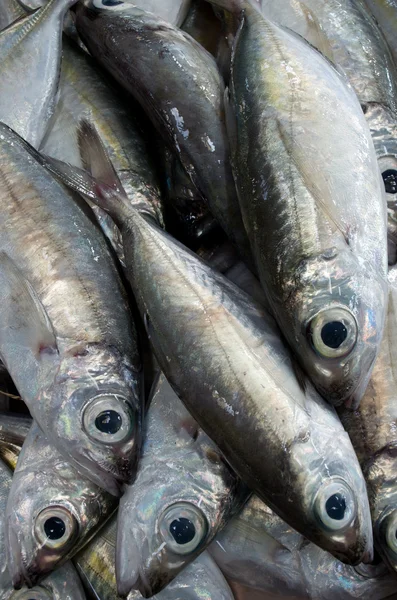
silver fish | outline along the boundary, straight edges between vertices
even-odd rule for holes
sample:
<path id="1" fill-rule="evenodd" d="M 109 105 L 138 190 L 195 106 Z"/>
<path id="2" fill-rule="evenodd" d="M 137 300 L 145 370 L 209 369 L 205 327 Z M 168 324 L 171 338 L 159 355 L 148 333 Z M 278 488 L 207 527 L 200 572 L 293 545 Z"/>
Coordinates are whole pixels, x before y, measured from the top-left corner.
<path id="1" fill-rule="evenodd" d="M 157 359 L 168 380 L 199 424 L 217 445 L 238 475 L 290 524 L 310 539 L 342 560 L 353 563 L 372 559 L 372 530 L 364 480 L 350 441 L 334 411 L 315 391 L 309 382 L 301 377 L 285 347 L 273 319 L 238 288 L 203 262 L 164 232 L 131 208 L 126 197 L 85 173 L 73 170 L 67 165 L 48 164 L 48 168 L 69 185 L 79 190 L 109 212 L 121 229 L 126 256 L 127 273 Z M 107 180 L 109 166 L 107 156 L 97 155 L 96 169 Z M 332 516 L 341 496 L 344 504 L 337 519 Z M 91 139 L 87 136 L 80 143 L 91 145 Z M 98 134 L 92 129 L 91 137 L 96 138 Z"/>
<path id="2" fill-rule="evenodd" d="M 2 557 L 0 568 L 0 600 L 26 600 L 30 599 L 39 600 L 85 600 L 85 596 L 78 576 L 71 563 L 67 563 L 55 573 L 43 580 L 40 586 L 36 586 L 29 590 L 25 587 L 17 591 L 14 591 L 10 574 L 8 570 L 5 558 L 6 548 L 5 521 L 5 513 L 7 500 L 11 485 L 12 479 L 12 471 L 0 461 L 0 553 Z M 20 429 L 10 422 L 11 428 L 15 431 Z M 6 428 L 6 424 L 2 421 L 2 432 Z M 3 414 L 1 417 L 3 421 Z"/>
<path id="3" fill-rule="evenodd" d="M 0 120 L 10 126 L 35 147 L 39 145 L 44 135 L 55 106 L 60 71 L 62 27 L 66 11 L 77 0 L 50 0 L 43 7 L 21 19 L 0 33 Z"/>
<path id="4" fill-rule="evenodd" d="M 83 167 L 78 144 L 77 127 L 80 121 L 85 118 L 93 122 L 99 132 L 118 175 L 134 207 L 152 216 L 162 225 L 163 221 L 159 185 L 156 179 L 155 168 L 150 158 L 146 142 L 141 132 L 139 123 L 140 107 L 131 105 L 128 110 L 116 91 L 112 89 L 94 63 L 93 59 L 64 36 L 59 99 L 51 124 L 40 149 L 44 153 L 78 167 Z M 100 224 L 106 228 L 106 232 L 120 259 L 122 259 L 122 246 L 118 230 L 107 214 L 101 211 L 98 217 Z"/>
<path id="5" fill-rule="evenodd" d="M 397 265 L 389 270 L 389 304 L 384 336 L 379 354 L 366 392 L 358 409 L 354 412 L 342 411 L 340 415 L 343 423 L 351 438 L 361 464 L 366 480 L 372 515 L 375 545 L 379 553 L 391 569 L 397 570 L 397 379 L 395 368 L 397 357 Z"/>
<path id="6" fill-rule="evenodd" d="M 219 534 L 210 546 L 209 551 L 228 579 L 250 587 L 287 598 L 294 597 L 327 600 L 349 600 L 354 598 L 380 600 L 390 596 L 396 589 L 396 581 L 383 563 L 376 565 L 360 565 L 353 567 L 341 563 L 294 531 L 256 497 L 252 497 L 241 512 Z"/>
<path id="7" fill-rule="evenodd" d="M 23 399 L 51 443 L 87 477 L 117 496 L 120 484 L 131 477 L 139 444 L 141 409 L 140 361 L 131 316 L 117 270 L 101 232 L 91 221 L 86 206 L 82 206 L 28 154 L 29 146 L 4 125 L 0 125 L 0 225 L 2 232 L 0 247 L 0 294 L 2 306 L 0 317 L 0 353 Z"/>
<path id="8" fill-rule="evenodd" d="M 26 11 L 24 9 L 17 0 L 3 0 L 0 6 L 0 31 L 4 29 L 12 23 L 18 19 L 26 15 Z"/>
<path id="9" fill-rule="evenodd" d="M 118 598 L 116 588 L 116 576 L 114 567 L 117 523 L 117 518 L 113 517 L 85 548 L 75 557 L 74 562 L 79 573 L 87 588 L 91 590 L 94 597 L 100 600 L 114 600 Z M 192 564 L 187 566 L 163 591 L 154 596 L 154 600 L 200 600 L 204 598 L 210 600 L 233 600 L 233 596 L 224 578 L 216 564 L 207 552 L 203 552 Z M 133 589 L 127 596 L 127 600 L 135 600 L 142 599 L 141 593 Z"/>
<path id="10" fill-rule="evenodd" d="M 234 170 L 245 224 L 251 241 L 260 279 L 278 323 L 300 362 L 318 390 L 327 400 L 336 405 L 345 402 L 356 406 L 364 393 L 381 340 L 387 300 L 387 278 L 386 210 L 381 181 L 369 130 L 356 96 L 330 64 L 301 38 L 269 21 L 251 7 L 247 6 L 233 52 L 229 114 L 229 127 L 234 143 Z"/>
<path id="11" fill-rule="evenodd" d="M 112 513 L 117 506 L 117 499 L 83 477 L 50 445 L 35 423 L 26 439 L 13 477 L 6 510 L 6 550 L 9 568 L 14 586 L 18 589 L 25 583 L 30 587 L 46 574 L 52 571 L 71 557 L 83 546 Z"/>
<path id="12" fill-rule="evenodd" d="M 394 60 L 397 66 L 397 0 L 364 0 L 370 9 L 383 33 L 390 47 Z"/>
<path id="13" fill-rule="evenodd" d="M 31 427 L 32 421 L 31 417 L 26 417 L 22 415 L 16 415 L 0 413 L 0 460 L 6 464 L 12 471 L 15 470 L 20 450 Z"/>
<path id="14" fill-rule="evenodd" d="M 208 545 L 216 534 L 244 503 L 250 493 L 225 463 L 216 447 L 206 435 L 199 431 L 197 424 L 175 394 L 162 374 L 153 389 L 153 397 L 146 417 L 145 428 L 146 433 L 136 477 L 132 485 L 127 487 L 119 507 L 118 520 L 116 565 L 117 581 L 120 595 L 126 596 L 131 589 L 137 589 L 147 598 L 159 592 Z M 185 534 L 184 526 L 188 528 Z"/>
<path id="15" fill-rule="evenodd" d="M 139 101 L 158 131 L 172 151 L 178 155 L 184 168 L 229 237 L 241 249 L 242 255 L 250 259 L 250 249 L 242 220 L 231 169 L 223 103 L 224 85 L 214 59 L 189 35 L 157 17 L 134 6 L 130 0 L 109 6 L 106 0 L 86 0 L 76 6 L 76 26 L 80 36 L 95 59 Z M 118 33 L 116 38 L 112 33 L 116 28 Z"/>

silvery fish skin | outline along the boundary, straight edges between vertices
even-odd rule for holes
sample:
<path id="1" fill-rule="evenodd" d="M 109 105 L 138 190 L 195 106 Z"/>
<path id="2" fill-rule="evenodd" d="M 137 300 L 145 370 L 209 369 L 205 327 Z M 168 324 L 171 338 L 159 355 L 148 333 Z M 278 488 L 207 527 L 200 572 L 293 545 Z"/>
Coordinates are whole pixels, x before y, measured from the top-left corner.
<path id="1" fill-rule="evenodd" d="M 113 260 L 100 230 L 91 222 L 85 205 L 81 205 L 29 155 L 30 148 L 6 126 L 0 125 L 0 226 L 3 232 L 0 244 L 0 292 L 2 307 L 0 318 L 0 353 L 23 399 L 52 444 L 87 477 L 117 496 L 121 482 L 130 480 L 139 446 L 141 411 L 140 359 L 137 348 L 136 335 L 122 285 Z M 113 417 L 113 424 L 107 425 L 107 416 Z"/>
<path id="2" fill-rule="evenodd" d="M 140 109 L 137 104 L 138 116 L 132 105 L 128 111 L 115 90 L 111 88 L 91 58 L 64 36 L 59 99 L 50 127 L 40 149 L 44 153 L 78 167 L 83 167 L 78 144 L 77 127 L 82 118 L 87 118 L 94 123 L 98 131 L 132 205 L 136 208 L 154 217 L 159 223 L 163 224 L 159 185 L 156 178 L 154 166 L 151 161 L 147 144 L 139 127 L 139 119 Z M 122 246 L 118 230 L 107 214 L 101 211 L 98 217 L 99 222 L 106 227 L 106 232 L 118 254 L 122 259 Z"/>
<path id="3" fill-rule="evenodd" d="M 397 0 L 364 0 L 374 16 L 380 28 L 386 39 L 392 53 L 394 60 L 397 66 Z"/>
<path id="4" fill-rule="evenodd" d="M 224 85 L 214 59 L 193 38 L 157 17 L 136 7 L 129 0 L 110 7 L 100 0 L 86 0 L 78 4 L 76 11 L 76 26 L 83 41 L 95 59 L 139 101 L 158 131 L 164 138 L 170 149 L 178 155 L 184 168 L 208 204 L 211 210 L 233 242 L 241 249 L 243 256 L 250 258 L 250 250 L 241 216 L 231 169 L 223 103 Z"/>
<path id="5" fill-rule="evenodd" d="M 10 575 L 6 563 L 5 556 L 6 548 L 5 525 L 5 513 L 7 500 L 11 485 L 12 479 L 12 471 L 0 460 L 0 551 L 2 558 L 0 569 L 0 600 L 85 600 L 85 596 L 78 576 L 72 564 L 67 563 L 56 572 L 45 579 L 40 586 L 36 586 L 28 591 L 25 587 L 17 591 L 14 591 Z"/>
<path id="6" fill-rule="evenodd" d="M 121 229 L 126 257 L 126 270 L 158 362 L 168 380 L 199 424 L 219 448 L 237 474 L 290 524 L 310 539 L 342 560 L 351 563 L 372 560 L 372 530 L 364 480 L 351 443 L 333 409 L 315 391 L 308 380 L 304 380 L 292 361 L 273 319 L 238 288 L 153 224 L 131 208 L 126 197 L 83 172 L 78 173 L 66 165 L 61 168 L 48 165 L 49 169 L 65 182 L 106 209 Z M 109 169 L 106 157 L 97 155 L 98 171 Z M 337 519 L 333 519 L 333 506 L 343 497 L 343 505 Z M 87 136 L 81 144 L 98 144 Z"/>
<path id="7" fill-rule="evenodd" d="M 16 20 L 26 15 L 26 12 L 17 0 L 3 0 L 0 7 L 0 31 L 4 29 Z"/>
<path id="8" fill-rule="evenodd" d="M 178 398 L 162 374 L 152 390 L 152 400 L 146 418 L 146 433 L 136 477 L 132 485 L 127 487 L 119 507 L 117 541 L 116 570 L 119 595 L 126 596 L 131 589 L 138 589 L 146 598 L 159 593 L 183 568 L 194 560 L 206 547 L 216 534 L 241 507 L 250 493 L 226 464 L 215 445 L 202 431 Z M 189 541 L 178 541 L 178 534 L 172 535 L 171 524 L 187 522 L 192 532 Z"/>
<path id="9" fill-rule="evenodd" d="M 380 600 L 395 592 L 397 582 L 383 563 L 375 566 L 369 565 L 361 565 L 354 567 L 343 564 L 307 540 L 291 528 L 254 495 L 238 515 L 218 534 L 215 540 L 209 547 L 209 551 L 227 578 L 253 588 L 285 597 L 294 597 L 327 600 L 348 600 L 353 598 Z"/>
<path id="10" fill-rule="evenodd" d="M 116 577 L 114 564 L 116 539 L 117 517 L 111 519 L 87 546 L 75 557 L 74 562 L 81 578 L 94 597 L 100 600 L 114 600 L 118 598 L 116 588 Z M 154 600 L 200 600 L 204 598 L 210 600 L 233 600 L 233 596 L 228 585 L 216 564 L 207 552 L 203 552 L 192 564 L 187 566 L 162 592 L 154 596 Z M 127 595 L 127 600 L 137 600 L 143 598 L 138 591 L 134 590 Z"/>
<path id="11" fill-rule="evenodd" d="M 356 93 L 365 114 L 371 133 L 383 178 L 388 202 L 395 202 L 397 190 L 397 69 L 384 38 L 362 0 L 290 0 L 281 0 L 275 3 L 270 0 L 263 0 L 262 5 L 262 12 L 269 18 L 291 29 L 306 39 L 341 69 Z M 397 23 L 397 2 L 395 8 L 395 26 Z"/>
<path id="12" fill-rule="evenodd" d="M 39 146 L 55 107 L 59 78 L 61 51 L 62 28 L 66 11 L 77 0 L 50 0 L 41 9 L 19 20 L 0 33 L 0 120 L 10 126 L 35 147 Z M 17 79 L 19 86 L 14 86 Z"/>
<path id="13" fill-rule="evenodd" d="M 20 450 L 31 427 L 32 419 L 21 415 L 17 415 L 0 413 L 0 459 L 13 471 L 15 470 Z"/>
<path id="14" fill-rule="evenodd" d="M 387 300 L 387 278 L 386 209 L 376 157 L 366 121 L 356 97 L 342 78 L 324 58 L 301 38 L 262 17 L 255 9 L 248 6 L 234 48 L 231 78 L 230 129 L 234 142 L 234 169 L 243 215 L 257 264 L 259 276 L 277 321 L 303 367 L 320 393 L 332 404 L 358 404 L 365 390 L 381 340 Z"/>
<path id="15" fill-rule="evenodd" d="M 37 425 L 33 424 L 25 442 L 13 477 L 6 510 L 6 549 L 8 564 L 14 586 L 18 588 L 25 583 L 30 587 L 47 574 L 63 563 L 77 552 L 106 520 L 117 507 L 117 499 L 79 474 L 55 449 L 43 435 Z"/>
<path id="16" fill-rule="evenodd" d="M 397 377 L 395 371 L 397 356 L 397 265 L 389 270 L 389 303 L 383 342 L 367 390 L 358 409 L 354 412 L 344 411 L 340 415 L 344 425 L 350 436 L 361 464 L 366 480 L 372 515 L 375 545 L 379 553 L 391 569 L 397 570 L 397 397 Z"/>

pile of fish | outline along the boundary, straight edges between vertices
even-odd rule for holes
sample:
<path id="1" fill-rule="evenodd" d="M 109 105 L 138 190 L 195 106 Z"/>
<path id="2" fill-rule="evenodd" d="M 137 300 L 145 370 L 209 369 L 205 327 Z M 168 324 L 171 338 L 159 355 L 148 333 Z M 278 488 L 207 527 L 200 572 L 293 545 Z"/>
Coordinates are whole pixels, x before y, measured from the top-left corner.
<path id="1" fill-rule="evenodd" d="M 397 598 L 397 0 L 9 0 L 0 0 L 0 555 L 0 600 L 139 600 L 249 600 L 282 597 L 327 600 Z"/>

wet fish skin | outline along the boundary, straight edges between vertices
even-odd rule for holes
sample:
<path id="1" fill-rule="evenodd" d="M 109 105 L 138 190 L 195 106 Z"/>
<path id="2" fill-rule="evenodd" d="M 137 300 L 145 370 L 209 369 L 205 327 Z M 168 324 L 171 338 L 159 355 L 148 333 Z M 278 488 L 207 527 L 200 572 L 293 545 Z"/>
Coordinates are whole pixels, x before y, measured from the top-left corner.
<path id="1" fill-rule="evenodd" d="M 119 594 L 126 597 L 131 589 L 138 589 L 144 597 L 150 597 L 163 589 L 206 548 L 216 534 L 241 507 L 251 493 L 227 466 L 215 445 L 202 431 L 178 398 L 162 374 L 157 383 L 153 385 L 151 402 L 146 418 L 146 433 L 136 477 L 132 485 L 127 487 L 121 500 L 118 516 L 116 571 Z M 193 525 L 195 535 L 188 545 L 182 547 L 176 543 L 169 530 L 170 522 L 186 517 Z"/>
<path id="2" fill-rule="evenodd" d="M 364 0 L 364 1 L 371 11 L 387 41 L 394 58 L 395 63 L 397 64 L 397 41 L 396 37 L 397 25 L 397 4 L 396 0 Z"/>
<path id="3" fill-rule="evenodd" d="M 243 215 L 257 264 L 260 279 L 276 318 L 301 364 L 318 390 L 327 400 L 336 405 L 346 402 L 357 406 L 366 387 L 382 336 L 387 295 L 386 211 L 380 178 L 369 130 L 357 99 L 341 77 L 321 55 L 294 34 L 272 23 L 248 6 L 233 54 L 229 128 L 233 139 L 233 164 Z M 346 338 L 335 350 L 321 339 L 324 325 L 343 320 Z M 319 94 L 312 96 L 313 85 Z M 359 217 L 366 212 L 366 219 Z"/>
<path id="4" fill-rule="evenodd" d="M 162 202 L 154 165 L 140 127 L 141 108 L 131 105 L 128 111 L 116 91 L 104 77 L 91 57 L 85 53 L 64 36 L 62 48 L 63 52 L 59 90 L 59 100 L 48 130 L 39 151 L 78 167 L 83 167 L 78 144 L 77 129 L 79 122 L 84 118 L 89 119 L 99 132 L 125 190 L 135 208 L 150 215 L 163 225 Z M 120 258 L 123 262 L 122 245 L 118 229 L 107 214 L 95 208 L 100 223 Z"/>
<path id="5" fill-rule="evenodd" d="M 155 16 L 126 4 L 113 7 L 101 6 L 92 0 L 77 4 L 76 15 L 76 26 L 81 37 L 95 59 L 130 93 L 138 100 L 171 150 L 178 155 L 184 168 L 197 188 L 208 203 L 211 210 L 233 242 L 237 244 L 244 256 L 250 257 L 250 251 L 239 208 L 231 169 L 223 103 L 224 85 L 214 59 L 188 35 Z M 117 29 L 117 37 L 111 33 Z"/>
<path id="6" fill-rule="evenodd" d="M 358 409 L 353 412 L 346 410 L 340 412 L 340 416 L 345 427 L 350 436 L 358 456 L 366 481 L 372 516 L 375 543 L 377 550 L 391 570 L 397 571 L 397 479 L 396 475 L 397 463 L 397 435 L 396 382 L 395 366 L 397 358 L 397 265 L 389 269 L 389 294 L 388 313 L 380 352 L 375 365 L 369 385 Z"/>
<path id="7" fill-rule="evenodd" d="M 121 482 L 129 480 L 132 475 L 139 446 L 142 405 L 141 367 L 134 326 L 117 270 L 101 232 L 91 221 L 85 205 L 81 205 L 28 154 L 28 148 L 19 137 L 3 125 L 0 129 L 0 225 L 3 231 L 0 247 L 0 270 L 2 311 L 0 319 L 0 352 L 21 395 L 51 443 L 87 477 L 115 495 L 119 495 Z M 117 433 L 101 431 L 95 421 L 108 410 L 115 411 L 118 425 Z"/>
<path id="8" fill-rule="evenodd" d="M 12 128 L 35 147 L 39 146 L 55 107 L 56 97 L 58 86 L 61 55 L 61 41 L 63 21 L 67 10 L 77 0 L 51 0 L 34 13 L 21 19 L 0 33 L 0 120 Z M 15 87 L 15 80 L 20 84 Z"/>
<path id="9" fill-rule="evenodd" d="M 17 0 L 3 0 L 3 1 L 0 7 L 0 31 L 4 29 L 12 23 L 17 19 L 26 15 L 26 12 Z"/>
<path id="10" fill-rule="evenodd" d="M 94 538 L 74 559 L 76 567 L 87 588 L 92 590 L 94 597 L 104 600 L 114 600 L 118 598 L 116 590 L 116 578 L 114 566 L 117 522 L 117 517 L 113 517 Z M 203 552 L 192 564 L 187 566 L 163 591 L 153 597 L 157 600 L 176 600 L 183 592 L 183 600 L 200 600 L 204 597 L 222 600 L 232 600 L 230 589 L 216 565 L 207 552 Z M 143 597 L 138 591 L 133 590 L 127 595 L 127 600 L 137 600 Z"/>
<path id="11" fill-rule="evenodd" d="M 29 431 L 32 423 L 32 418 L 21 415 L 17 415 L 0 413 L 0 460 L 13 471 L 15 470 L 20 450 Z"/>
<path id="12" fill-rule="evenodd" d="M 272 593 L 286 597 L 293 597 L 329 600 L 347 600 L 357 598 L 372 598 L 376 600 L 383 600 L 395 591 L 395 579 L 384 564 L 351 566 L 345 565 L 306 540 L 284 522 L 268 507 L 254 495 L 238 515 L 220 532 L 215 540 L 209 547 L 209 551 L 226 576 L 232 581 L 238 582 L 266 593 Z"/>
<path id="13" fill-rule="evenodd" d="M 6 549 L 8 564 L 14 585 L 17 589 L 25 583 L 29 586 L 35 585 L 42 577 L 64 563 L 82 547 L 113 512 L 117 506 L 117 499 L 78 473 L 55 449 L 45 438 L 35 423 L 26 438 L 13 478 L 6 508 Z M 58 542 L 47 537 L 45 526 L 48 521 L 55 518 L 62 519 L 64 526 L 64 534 Z"/>

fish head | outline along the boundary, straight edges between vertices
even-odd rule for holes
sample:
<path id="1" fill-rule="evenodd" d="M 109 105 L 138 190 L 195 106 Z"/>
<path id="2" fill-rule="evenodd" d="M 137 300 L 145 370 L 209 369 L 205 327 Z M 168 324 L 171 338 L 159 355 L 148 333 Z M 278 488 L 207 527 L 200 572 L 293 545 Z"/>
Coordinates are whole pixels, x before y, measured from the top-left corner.
<path id="1" fill-rule="evenodd" d="M 371 517 L 365 482 L 358 460 L 348 435 L 344 430 L 333 408 L 324 401 L 308 383 L 307 394 L 312 397 L 305 407 L 310 416 L 310 429 L 302 431 L 288 447 L 288 487 L 282 513 L 278 511 L 279 515 L 287 519 L 290 525 L 310 540 L 343 562 L 353 565 L 363 562 L 371 562 L 373 555 L 373 541 Z M 280 498 L 276 499 L 280 507 Z M 276 500 L 270 504 L 276 506 Z"/>
<path id="2" fill-rule="evenodd" d="M 216 534 L 248 498 L 249 492 L 224 461 L 219 451 L 190 416 L 164 378 L 162 376 L 163 393 L 157 395 L 151 405 L 147 419 L 147 433 L 136 478 L 122 497 L 119 510 L 116 557 L 116 566 L 119 594 L 123 596 L 128 594 L 131 589 L 138 589 L 144 597 L 159 593 L 175 576 L 206 548 Z"/>
<path id="3" fill-rule="evenodd" d="M 48 445 L 43 453 L 43 447 L 38 449 L 37 455 L 33 450 L 38 448 L 35 444 L 30 455 L 22 454 L 23 468 L 18 468 L 14 475 L 7 505 L 5 522 L 6 536 L 6 549 L 8 557 L 8 566 L 14 586 L 18 589 L 24 584 L 30 587 L 36 584 L 42 577 L 55 569 L 77 551 L 114 510 L 116 503 L 113 497 L 82 477 L 59 454 L 55 459 L 51 458 L 53 451 Z"/>
<path id="4" fill-rule="evenodd" d="M 74 462 L 77 469 L 98 485 L 115 495 L 120 495 L 120 485 L 131 480 L 140 443 L 141 418 L 140 373 L 134 372 L 132 366 L 126 363 L 113 352 L 95 347 L 91 347 L 76 355 L 65 358 L 55 380 L 50 389 L 51 399 L 48 403 L 55 409 L 56 418 L 48 429 L 52 441 L 63 454 Z"/>
<path id="5" fill-rule="evenodd" d="M 397 446 L 390 445 L 374 456 L 371 460 L 364 468 L 364 473 L 366 477 L 371 508 L 374 534 L 374 539 L 375 547 L 383 560 L 391 570 L 397 571 L 397 488 L 396 484 L 397 456 Z"/>
<path id="6" fill-rule="evenodd" d="M 80 6 L 90 10 L 92 13 L 97 14 L 111 15 L 115 13 L 124 13 L 130 10 L 132 14 L 136 14 L 136 12 L 142 13 L 143 11 L 135 1 L 131 0 L 83 0 L 80 4 Z"/>
<path id="7" fill-rule="evenodd" d="M 293 291 L 288 301 L 289 312 L 293 321 L 290 336 L 294 345 L 298 347 L 298 356 L 305 370 L 320 393 L 327 401 L 336 406 L 344 404 L 352 408 L 358 405 L 369 381 L 371 373 L 381 342 L 387 306 L 387 297 L 388 291 L 387 280 L 379 274 L 367 270 L 367 265 L 358 263 L 353 253 L 336 248 L 331 248 L 320 256 L 303 261 L 299 267 Z"/>

